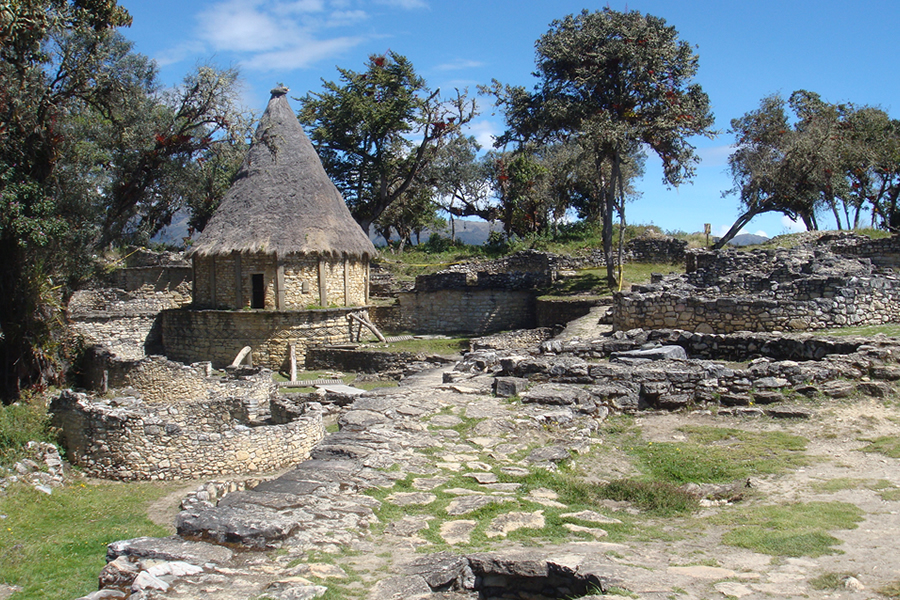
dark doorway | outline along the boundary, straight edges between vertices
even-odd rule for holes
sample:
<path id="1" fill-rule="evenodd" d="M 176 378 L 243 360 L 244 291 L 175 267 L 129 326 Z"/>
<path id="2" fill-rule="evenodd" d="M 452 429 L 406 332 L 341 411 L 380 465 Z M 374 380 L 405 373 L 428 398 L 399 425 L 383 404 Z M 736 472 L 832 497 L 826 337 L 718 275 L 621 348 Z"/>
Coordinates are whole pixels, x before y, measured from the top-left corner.
<path id="1" fill-rule="evenodd" d="M 265 295 L 264 274 L 252 274 L 251 277 L 252 287 L 251 304 L 251 308 L 256 309 L 263 309 L 265 306 Z"/>

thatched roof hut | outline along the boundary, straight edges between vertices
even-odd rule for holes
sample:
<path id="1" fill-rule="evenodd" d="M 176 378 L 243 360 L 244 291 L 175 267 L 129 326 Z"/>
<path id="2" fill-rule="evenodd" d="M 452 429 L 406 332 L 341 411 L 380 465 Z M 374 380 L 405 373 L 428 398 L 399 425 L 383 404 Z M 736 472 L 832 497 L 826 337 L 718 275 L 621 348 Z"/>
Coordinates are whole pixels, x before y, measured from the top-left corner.
<path id="1" fill-rule="evenodd" d="M 189 252 L 195 267 L 195 304 L 212 307 L 295 309 L 314 304 L 351 306 L 368 302 L 368 260 L 376 253 L 373 244 L 352 217 L 339 192 L 326 173 L 316 152 L 287 101 L 287 88 L 275 88 L 235 182 Z M 295 294 L 291 288 L 292 283 L 301 286 Z M 334 290 L 343 285 L 342 298 Z M 354 281 L 361 276 L 366 280 L 361 283 Z"/>
<path id="2" fill-rule="evenodd" d="M 327 175 L 315 150 L 287 101 L 285 87 L 273 88 L 271 98 L 258 126 L 248 153 L 232 187 L 190 251 L 190 255 L 205 256 L 227 254 L 235 251 L 245 253 L 276 253 L 283 256 L 292 253 L 315 254 L 346 254 L 359 257 L 375 255 L 373 244 L 352 217 L 340 193 Z"/>

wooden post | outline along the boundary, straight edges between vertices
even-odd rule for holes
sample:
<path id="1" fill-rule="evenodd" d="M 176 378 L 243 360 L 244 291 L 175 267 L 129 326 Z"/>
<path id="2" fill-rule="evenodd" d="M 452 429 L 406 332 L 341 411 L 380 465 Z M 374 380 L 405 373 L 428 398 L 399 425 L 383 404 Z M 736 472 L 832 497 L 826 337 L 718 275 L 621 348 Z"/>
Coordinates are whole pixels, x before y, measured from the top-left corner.
<path id="1" fill-rule="evenodd" d="M 369 305 L 369 295 L 370 275 L 370 271 L 369 262 L 367 258 L 365 261 L 364 288 L 364 304 Z"/>
<path id="2" fill-rule="evenodd" d="M 290 370 L 290 380 L 292 383 L 297 381 L 297 372 L 296 353 L 295 344 L 291 343 L 289 346 L 289 352 L 291 369 Z"/>
<path id="3" fill-rule="evenodd" d="M 235 306 L 234 308 L 239 310 L 243 308 L 242 289 L 242 257 L 241 253 L 237 251 L 233 251 L 232 254 L 234 261 L 235 296 Z"/>
<path id="4" fill-rule="evenodd" d="M 285 310 L 285 272 L 284 261 L 276 255 L 276 277 L 275 281 L 276 291 L 276 310 Z"/>
<path id="5" fill-rule="evenodd" d="M 216 287 L 216 259 L 214 254 L 210 258 L 210 289 L 211 287 L 210 296 L 210 301 L 212 309 L 218 308 L 217 300 Z"/>
<path id="6" fill-rule="evenodd" d="M 318 261 L 318 281 L 319 289 L 320 307 L 326 308 L 328 302 L 326 280 L 326 272 L 324 259 L 320 257 Z"/>
<path id="7" fill-rule="evenodd" d="M 343 265 L 344 287 L 344 306 L 350 306 L 351 304 L 350 296 L 349 277 L 349 269 L 350 267 L 348 257 L 345 253 L 343 256 Z"/>

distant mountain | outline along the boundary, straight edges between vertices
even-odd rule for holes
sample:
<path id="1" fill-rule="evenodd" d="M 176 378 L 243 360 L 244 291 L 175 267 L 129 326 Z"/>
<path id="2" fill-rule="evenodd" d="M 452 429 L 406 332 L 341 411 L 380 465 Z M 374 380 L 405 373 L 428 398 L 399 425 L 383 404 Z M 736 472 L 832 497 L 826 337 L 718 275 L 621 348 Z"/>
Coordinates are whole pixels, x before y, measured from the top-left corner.
<path id="1" fill-rule="evenodd" d="M 728 245 L 740 247 L 743 246 L 758 245 L 768 241 L 767 237 L 754 234 L 739 234 L 729 241 Z"/>
<path id="2" fill-rule="evenodd" d="M 493 224 L 483 221 L 477 221 L 458 219 L 455 222 L 455 238 L 459 241 L 469 245 L 481 245 L 486 242 L 491 231 L 502 231 L 502 224 L 498 223 Z M 437 233 L 441 236 L 447 238 L 452 237 L 449 222 L 445 228 L 434 230 L 426 229 L 421 236 L 421 240 L 413 239 L 414 242 L 423 243 L 427 242 L 432 233 Z M 385 242 L 383 237 L 377 234 L 370 234 L 370 238 L 376 246 L 384 246 Z M 398 239 L 396 235 L 393 235 L 392 240 Z"/>

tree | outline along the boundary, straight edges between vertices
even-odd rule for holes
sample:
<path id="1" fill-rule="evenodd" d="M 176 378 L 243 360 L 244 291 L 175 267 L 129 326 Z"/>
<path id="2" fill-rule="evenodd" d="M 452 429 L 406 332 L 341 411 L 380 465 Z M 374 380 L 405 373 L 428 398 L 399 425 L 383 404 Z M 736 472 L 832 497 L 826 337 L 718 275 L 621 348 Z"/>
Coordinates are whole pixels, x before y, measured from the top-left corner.
<path id="1" fill-rule="evenodd" d="M 124 235 L 154 232 L 188 196 L 183 187 L 197 168 L 194 158 L 217 145 L 215 126 L 204 116 L 212 105 L 203 103 L 203 93 L 217 77 L 201 69 L 191 81 L 197 84 L 172 94 L 181 101 L 166 104 L 167 94 L 159 91 L 152 62 L 131 52 L 131 45 L 115 29 L 130 24 L 130 16 L 112 0 L 28 0 L 0 6 L 0 200 L 0 398 L 14 399 L 22 387 L 55 381 L 61 374 L 65 352 L 63 308 L 67 293 L 92 270 L 91 250 L 112 240 L 122 241 Z M 219 141 L 228 138 L 220 129 Z"/>
<path id="2" fill-rule="evenodd" d="M 508 130 L 497 142 L 576 139 L 589 155 L 597 184 L 603 195 L 601 213 L 608 279 L 611 285 L 616 283 L 612 251 L 613 213 L 618 209 L 624 211 L 624 165 L 641 144 L 651 149 L 662 159 L 665 183 L 676 186 L 692 177 L 697 157 L 687 138 L 694 135 L 711 135 L 712 116 L 707 95 L 692 80 L 697 71 L 698 59 L 692 49 L 663 19 L 635 11 L 622 13 L 606 8 L 596 12 L 586 11 L 552 22 L 550 30 L 536 42 L 538 84 L 531 93 L 520 87 L 503 87 L 495 81 L 491 89 L 505 113 Z"/>
<path id="3" fill-rule="evenodd" d="M 500 215 L 491 194 L 490 177 L 490 158 L 478 155 L 480 147 L 474 137 L 460 134 L 453 137 L 439 149 L 430 165 L 425 169 L 422 178 L 434 191 L 435 197 L 442 210 L 446 211 L 450 218 L 451 240 L 455 240 L 455 217 L 475 216 L 488 221 L 495 221 Z"/>
<path id="4" fill-rule="evenodd" d="M 356 221 L 367 231 L 386 209 L 410 190 L 441 147 L 476 115 L 474 103 L 458 90 L 453 98 L 445 100 L 440 97 L 440 90 L 430 90 L 405 57 L 389 51 L 386 56 L 370 56 L 365 73 L 338 68 L 341 83 L 323 82 L 325 90 L 320 93 L 310 93 L 302 98 L 298 118 L 305 125 L 329 175 L 342 193 Z"/>
<path id="5" fill-rule="evenodd" d="M 0 124 L 0 275 L 0 397 L 6 400 L 16 397 L 21 387 L 54 378 L 54 283 L 50 278 L 56 268 L 55 258 L 65 257 L 72 244 L 80 242 L 77 232 L 86 212 L 76 197 L 63 196 L 54 172 L 63 147 L 64 123 L 72 106 L 90 106 L 102 109 L 122 88 L 117 68 L 119 55 L 108 44 L 114 28 L 130 24 L 130 16 L 112 0 L 83 0 L 71 3 L 58 0 L 31 0 L 4 4 L 0 11 Z"/>
<path id="6" fill-rule="evenodd" d="M 777 95 L 762 98 L 758 108 L 731 122 L 731 131 L 735 136 L 735 150 L 728 160 L 734 185 L 726 194 L 737 193 L 744 209 L 728 232 L 713 247 L 720 248 L 736 235 L 754 216 L 767 212 L 779 212 L 793 219 L 801 219 L 809 230 L 818 229 L 817 211 L 824 209 L 831 210 L 839 230 L 843 228 L 841 214 L 847 227 L 858 227 L 861 211 L 867 206 L 888 223 L 896 204 L 900 171 L 900 128 L 882 111 L 872 107 L 826 103 L 816 93 L 802 90 L 793 93 L 788 101 Z"/>

